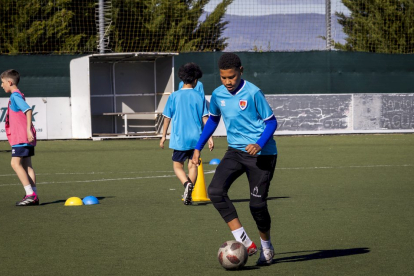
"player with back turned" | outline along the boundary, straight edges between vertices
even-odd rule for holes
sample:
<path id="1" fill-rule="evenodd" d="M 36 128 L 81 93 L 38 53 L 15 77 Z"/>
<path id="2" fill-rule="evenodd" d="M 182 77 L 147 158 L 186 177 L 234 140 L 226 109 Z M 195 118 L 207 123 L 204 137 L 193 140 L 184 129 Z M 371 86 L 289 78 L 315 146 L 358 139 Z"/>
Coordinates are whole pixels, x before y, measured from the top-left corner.
<path id="1" fill-rule="evenodd" d="M 235 239 L 243 243 L 251 256 L 257 252 L 257 247 L 247 234 L 240 221 L 235 208 L 228 196 L 228 191 L 233 182 L 245 172 L 247 176 L 250 190 L 250 210 L 258 228 L 261 241 L 261 253 L 257 265 L 267 265 L 273 263 L 274 250 L 270 237 L 271 220 L 267 205 L 267 200 L 270 183 L 272 179 L 276 165 L 277 157 L 277 151 L 276 144 L 273 138 L 273 134 L 277 127 L 277 121 L 261 90 L 253 84 L 241 78 L 243 69 L 240 58 L 235 53 L 224 53 L 220 58 L 218 63 L 222 85 L 213 91 L 210 103 L 210 116 L 205 126 L 201 136 L 195 148 L 192 161 L 197 164 L 200 156 L 200 152 L 209 138 L 213 134 L 222 116 L 227 132 L 228 149 L 217 168 L 212 180 L 208 188 L 209 197 L 220 214 L 232 232 Z"/>
<path id="2" fill-rule="evenodd" d="M 164 118 L 163 133 L 160 143 L 160 147 L 164 149 L 164 141 L 165 143 L 168 128 L 171 122 L 171 130 L 169 147 L 174 150 L 172 157 L 174 171 L 177 177 L 184 186 L 184 192 L 183 199 L 185 205 L 191 205 L 192 201 L 192 191 L 195 185 L 198 171 L 196 166 L 191 161 L 195 146 L 201 134 L 204 124 L 208 118 L 208 111 L 204 94 L 194 89 L 202 76 L 202 72 L 198 65 L 194 63 L 187 63 L 179 68 L 178 76 L 183 82 L 183 86 L 178 90 L 172 93 L 169 97 L 165 106 L 163 113 Z M 188 176 L 184 170 L 184 163 L 188 158 Z M 211 151 L 214 147 L 213 140 L 209 138 L 209 145 Z"/>

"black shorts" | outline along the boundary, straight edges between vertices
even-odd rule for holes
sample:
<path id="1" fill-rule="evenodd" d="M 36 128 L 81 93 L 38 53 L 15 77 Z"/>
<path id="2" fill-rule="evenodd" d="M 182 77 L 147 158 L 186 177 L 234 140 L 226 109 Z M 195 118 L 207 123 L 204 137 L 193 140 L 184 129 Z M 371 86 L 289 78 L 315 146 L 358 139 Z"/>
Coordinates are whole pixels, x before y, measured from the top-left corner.
<path id="1" fill-rule="evenodd" d="M 269 188 L 275 170 L 277 159 L 277 155 L 258 155 L 252 156 L 246 152 L 229 147 L 227 151 L 218 166 L 211 182 L 208 188 L 208 194 L 215 207 L 224 219 L 226 223 L 238 217 L 236 210 L 228 195 L 228 191 L 235 180 L 245 173 L 249 183 L 250 197 L 249 206 L 266 206 Z"/>
<path id="2" fill-rule="evenodd" d="M 34 156 L 34 147 L 32 146 L 23 146 L 21 147 L 12 147 L 12 157 L 29 157 Z"/>
<path id="3" fill-rule="evenodd" d="M 184 162 L 188 159 L 192 159 L 194 151 L 194 149 L 192 150 L 188 150 L 184 151 L 174 150 L 172 156 L 172 160 L 176 162 Z"/>
<path id="4" fill-rule="evenodd" d="M 226 194 L 228 190 L 234 181 L 243 174 L 246 173 L 250 188 L 250 203 L 257 203 L 266 201 L 268 194 L 269 186 L 274 174 L 277 160 L 277 155 L 259 155 L 253 156 L 245 152 L 229 147 L 228 150 L 220 162 L 217 168 L 211 183 L 212 188 L 224 190 Z"/>

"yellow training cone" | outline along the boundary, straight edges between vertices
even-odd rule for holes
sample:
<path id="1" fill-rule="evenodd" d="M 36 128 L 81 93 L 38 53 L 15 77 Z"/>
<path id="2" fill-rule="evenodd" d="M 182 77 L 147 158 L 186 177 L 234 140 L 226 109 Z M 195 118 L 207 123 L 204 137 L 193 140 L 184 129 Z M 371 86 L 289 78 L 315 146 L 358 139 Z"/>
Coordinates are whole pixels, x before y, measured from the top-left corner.
<path id="1" fill-rule="evenodd" d="M 82 200 L 78 197 L 71 197 L 67 199 L 64 205 L 67 206 L 79 206 L 83 205 L 83 204 Z"/>
<path id="2" fill-rule="evenodd" d="M 198 173 L 196 183 L 192 193 L 192 201 L 210 201 L 210 200 L 207 195 L 207 192 L 204 178 L 204 174 L 203 170 L 202 161 L 200 157 L 200 163 L 198 167 Z"/>

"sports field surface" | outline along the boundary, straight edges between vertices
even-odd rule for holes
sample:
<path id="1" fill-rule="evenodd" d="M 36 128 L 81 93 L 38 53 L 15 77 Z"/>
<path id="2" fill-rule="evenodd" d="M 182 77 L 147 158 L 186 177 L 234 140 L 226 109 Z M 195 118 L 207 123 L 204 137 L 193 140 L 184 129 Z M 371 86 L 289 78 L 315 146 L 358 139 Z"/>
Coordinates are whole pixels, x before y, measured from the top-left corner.
<path id="1" fill-rule="evenodd" d="M 390 134 L 381 135 L 288 136 L 275 136 L 279 151 L 277 168 L 271 186 L 268 203 L 272 218 L 272 239 L 275 249 L 275 264 L 267 267 L 254 266 L 259 255 L 250 257 L 245 268 L 236 272 L 224 270 L 217 261 L 217 250 L 224 241 L 234 238 L 211 203 L 198 203 L 185 207 L 180 199 L 184 190 L 172 171 L 171 149 L 160 150 L 158 139 L 147 140 L 61 141 L 40 141 L 32 160 L 37 176 L 38 190 L 41 206 L 16 207 L 14 203 L 22 198 L 24 190 L 10 166 L 10 145 L 5 141 L 0 141 L 0 275 L 227 275 L 414 275 L 414 134 Z M 243 175 L 233 185 L 228 194 L 235 204 L 242 223 L 251 239 L 260 244 L 255 224 L 249 212 L 247 179 Z M 216 166 L 207 164 L 212 158 L 222 158 L 227 147 L 226 138 L 216 138 L 214 152 L 202 151 L 202 158 L 206 187 L 212 178 Z M 63 206 L 68 197 L 84 197 L 92 195 L 100 199 L 100 204 L 85 206 Z"/>

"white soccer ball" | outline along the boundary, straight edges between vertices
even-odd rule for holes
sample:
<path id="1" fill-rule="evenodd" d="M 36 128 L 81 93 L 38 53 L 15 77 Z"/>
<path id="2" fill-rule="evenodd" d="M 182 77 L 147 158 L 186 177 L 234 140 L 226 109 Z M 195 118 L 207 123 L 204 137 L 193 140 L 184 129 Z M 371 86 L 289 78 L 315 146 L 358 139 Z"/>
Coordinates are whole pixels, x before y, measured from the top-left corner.
<path id="1" fill-rule="evenodd" d="M 248 255 L 246 247 L 240 242 L 233 240 L 226 242 L 222 244 L 218 251 L 218 259 L 223 268 L 230 270 L 240 269 L 245 265 L 248 259 Z"/>

